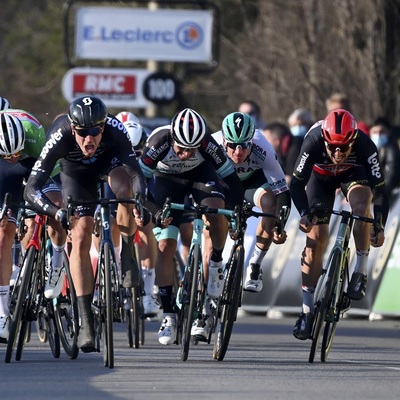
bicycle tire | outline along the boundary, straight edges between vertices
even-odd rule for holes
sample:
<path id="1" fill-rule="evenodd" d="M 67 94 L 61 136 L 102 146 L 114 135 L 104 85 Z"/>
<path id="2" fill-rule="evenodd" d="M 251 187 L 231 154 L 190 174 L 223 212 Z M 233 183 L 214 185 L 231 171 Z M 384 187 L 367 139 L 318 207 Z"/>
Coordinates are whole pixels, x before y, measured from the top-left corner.
<path id="1" fill-rule="evenodd" d="M 56 323 L 52 303 L 49 299 L 46 306 L 46 312 L 45 317 L 47 325 L 48 333 L 48 340 L 52 354 L 54 358 L 60 358 L 61 351 L 60 338 Z"/>
<path id="2" fill-rule="evenodd" d="M 22 320 L 21 323 L 19 333 L 16 350 L 15 355 L 15 359 L 16 361 L 20 361 L 22 357 L 22 354 L 25 343 L 29 343 L 31 325 L 30 321 Z"/>
<path id="3" fill-rule="evenodd" d="M 183 319 L 182 322 L 182 332 L 181 355 L 181 361 L 187 361 L 188 357 L 191 339 L 191 330 L 194 318 L 195 305 L 197 297 L 198 285 L 198 276 L 200 268 L 201 257 L 201 253 L 199 244 L 195 244 L 191 250 L 190 261 L 188 269 L 185 273 L 184 279 L 188 279 L 189 285 L 185 288 L 188 290 L 187 295 L 189 298 L 189 302 L 185 301 L 182 304 Z"/>
<path id="4" fill-rule="evenodd" d="M 343 303 L 344 289 L 345 283 L 347 279 L 348 269 L 348 259 L 346 255 L 345 261 L 344 274 L 343 278 L 340 283 L 338 289 L 340 294 L 339 296 L 339 300 L 337 304 L 331 304 L 331 308 L 334 312 L 334 318 L 330 321 L 326 321 L 322 340 L 321 349 L 321 361 L 326 362 L 333 343 L 334 336 L 336 331 L 337 324 L 340 318 L 341 304 Z M 331 302 L 334 302 L 337 297 L 334 292 L 332 293 Z"/>
<path id="5" fill-rule="evenodd" d="M 223 360 L 226 354 L 229 344 L 234 324 L 236 320 L 241 296 L 241 289 L 244 266 L 244 247 L 240 245 L 236 247 L 236 248 L 228 265 L 230 266 L 225 282 L 223 292 L 223 296 L 221 300 L 223 304 L 222 307 L 221 317 L 217 326 L 213 352 L 213 358 L 219 361 Z"/>
<path id="6" fill-rule="evenodd" d="M 46 324 L 44 314 L 42 311 L 40 311 L 37 319 L 35 322 L 36 330 L 38 337 L 38 338 L 41 343 L 47 343 L 48 341 L 48 331 L 46 327 Z"/>
<path id="7" fill-rule="evenodd" d="M 140 321 L 141 317 L 140 312 L 140 305 L 138 297 L 138 293 L 139 287 L 136 286 L 130 289 L 131 292 L 130 295 L 131 302 L 129 310 L 127 310 L 127 323 L 129 347 L 136 348 L 140 348 L 140 337 L 141 333 L 140 328 Z"/>
<path id="8" fill-rule="evenodd" d="M 141 268 L 141 262 L 140 247 L 138 242 L 135 242 L 135 255 L 137 263 L 139 269 L 138 273 L 139 281 L 139 285 L 135 289 L 132 295 L 134 300 L 138 305 L 133 308 L 134 314 L 134 321 L 136 329 L 135 333 L 138 337 L 137 342 L 135 339 L 135 348 L 138 348 L 145 343 L 145 321 L 143 301 L 144 289 L 143 291 L 144 285 L 143 278 Z"/>
<path id="9" fill-rule="evenodd" d="M 9 337 L 5 357 L 5 362 L 10 364 L 17 336 L 20 330 L 21 322 L 24 312 L 28 289 L 34 265 L 36 254 L 36 249 L 32 247 L 27 250 L 25 255 L 21 269 L 23 275 L 21 279 L 21 273 L 18 278 L 19 282 L 16 282 L 11 299 L 11 305 L 15 305 L 12 311 L 9 332 Z"/>
<path id="10" fill-rule="evenodd" d="M 340 262 L 341 253 L 339 249 L 334 249 L 331 253 L 329 257 L 326 272 L 321 275 L 320 280 L 317 285 L 314 302 L 315 302 L 314 319 L 312 334 L 312 343 L 309 356 L 309 362 L 313 363 L 320 339 L 322 327 L 325 321 L 326 314 L 330 306 L 330 302 L 335 278 L 337 262 Z"/>
<path id="11" fill-rule="evenodd" d="M 134 335 L 133 328 L 134 324 L 133 320 L 132 303 L 133 303 L 131 297 L 132 299 L 133 294 L 131 290 L 129 289 L 123 288 L 122 290 L 124 291 L 123 297 L 124 317 L 124 321 L 126 324 L 127 331 L 128 347 L 133 349 L 134 345 Z M 129 294 L 127 291 L 129 290 Z"/>
<path id="12" fill-rule="evenodd" d="M 65 285 L 62 291 L 53 305 L 54 309 L 54 316 L 63 349 L 70 359 L 76 359 L 79 353 L 79 349 L 77 345 L 77 341 L 79 325 L 79 314 L 76 294 L 71 275 L 67 255 L 64 254 Z"/>
<path id="13" fill-rule="evenodd" d="M 103 355 L 104 365 L 110 368 L 114 368 L 114 357 L 113 334 L 113 321 L 114 315 L 112 291 L 111 266 L 111 250 L 108 242 L 105 242 L 103 250 L 103 265 L 105 297 L 104 299 L 105 301 L 105 319 L 103 322 L 103 331 L 104 335 L 103 342 Z"/>

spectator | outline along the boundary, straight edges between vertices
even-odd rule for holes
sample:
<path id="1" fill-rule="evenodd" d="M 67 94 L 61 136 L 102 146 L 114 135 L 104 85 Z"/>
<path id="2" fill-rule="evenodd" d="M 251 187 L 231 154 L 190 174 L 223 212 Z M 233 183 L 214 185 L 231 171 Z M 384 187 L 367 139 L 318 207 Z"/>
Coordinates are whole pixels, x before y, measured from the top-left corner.
<path id="1" fill-rule="evenodd" d="M 261 117 L 261 109 L 258 103 L 257 103 L 253 100 L 248 99 L 239 104 L 238 111 L 240 112 L 248 114 L 253 120 L 256 129 L 258 129 L 262 130 L 263 129 L 265 124 Z"/>
<path id="2" fill-rule="evenodd" d="M 277 156 L 279 162 L 282 168 L 285 173 L 287 180 L 291 177 L 293 171 L 293 167 L 291 165 L 291 168 L 287 166 L 287 156 L 289 148 L 293 139 L 289 128 L 286 124 L 278 122 L 271 122 L 266 125 L 262 130 L 263 134 L 272 146 Z M 295 159 L 294 158 L 292 165 L 294 164 Z"/>
<path id="3" fill-rule="evenodd" d="M 399 169 L 400 163 L 400 150 L 393 134 L 390 122 L 384 117 L 378 117 L 372 124 L 370 130 L 370 137 L 377 147 L 379 152 L 380 165 L 383 170 L 385 178 L 387 191 L 389 199 L 394 189 L 399 186 L 400 180 L 400 173 Z"/>
<path id="4" fill-rule="evenodd" d="M 339 109 L 344 109 L 352 113 L 349 97 L 344 93 L 340 92 L 334 92 L 330 97 L 326 99 L 326 108 L 328 114 L 331 110 Z M 363 121 L 358 121 L 358 128 L 362 131 L 369 136 L 369 127 L 367 123 Z"/>
<path id="5" fill-rule="evenodd" d="M 287 174 L 291 177 L 293 172 L 293 168 L 300 151 L 304 137 L 308 131 L 315 122 L 311 112 L 304 108 L 298 108 L 293 111 L 288 118 L 288 122 L 292 136 L 292 139 L 286 155 L 286 166 Z"/>
<path id="6" fill-rule="evenodd" d="M 348 97 L 345 93 L 339 92 L 335 92 L 328 98 L 327 98 L 325 103 L 327 112 L 328 113 L 333 110 L 338 109 L 345 109 L 351 112 L 350 106 L 350 102 Z"/>

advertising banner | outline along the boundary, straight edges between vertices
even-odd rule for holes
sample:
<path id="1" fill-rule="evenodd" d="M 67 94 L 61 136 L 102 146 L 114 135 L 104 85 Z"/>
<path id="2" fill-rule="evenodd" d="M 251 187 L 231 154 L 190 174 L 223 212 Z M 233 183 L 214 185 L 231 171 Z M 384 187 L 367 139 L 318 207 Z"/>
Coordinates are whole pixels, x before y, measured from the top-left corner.
<path id="1" fill-rule="evenodd" d="M 213 16 L 211 11 L 201 10 L 154 10 L 131 8 L 101 7 L 80 7 L 77 12 L 75 38 L 75 54 L 78 59 L 86 59 L 143 60 L 189 62 L 210 62 L 212 58 L 212 38 Z"/>
<path id="2" fill-rule="evenodd" d="M 107 106 L 112 107 L 146 108 L 149 104 L 143 94 L 143 82 L 152 72 L 144 69 L 127 69 L 105 68 L 73 68 L 66 73 L 62 81 L 62 92 L 66 100 L 70 102 L 78 97 L 89 94 L 97 96 L 103 100 Z"/>

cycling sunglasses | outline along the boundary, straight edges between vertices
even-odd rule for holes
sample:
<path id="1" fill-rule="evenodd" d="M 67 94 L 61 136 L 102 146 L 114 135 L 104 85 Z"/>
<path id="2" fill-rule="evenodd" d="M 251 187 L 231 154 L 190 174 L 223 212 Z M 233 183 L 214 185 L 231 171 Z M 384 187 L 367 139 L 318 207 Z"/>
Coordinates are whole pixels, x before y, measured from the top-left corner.
<path id="1" fill-rule="evenodd" d="M 325 144 L 328 150 L 333 153 L 339 151 L 343 153 L 347 152 L 352 146 L 354 142 L 350 142 L 344 145 L 333 145 L 326 142 L 325 143 Z"/>
<path id="2" fill-rule="evenodd" d="M 231 149 L 235 150 L 239 147 L 243 150 L 244 150 L 248 148 L 252 145 L 252 141 L 247 141 L 249 142 L 236 143 L 226 142 L 226 146 Z"/>
<path id="3" fill-rule="evenodd" d="M 73 129 L 79 136 L 84 137 L 90 136 L 95 137 L 102 133 L 104 129 L 104 124 L 100 124 L 100 125 L 89 128 L 82 128 L 74 126 L 73 125 Z"/>
<path id="4" fill-rule="evenodd" d="M 195 151 L 199 148 L 197 147 L 186 147 L 182 146 L 176 142 L 173 143 L 180 149 L 178 150 L 180 151 L 176 152 L 181 154 L 185 152 L 195 153 Z"/>
<path id="5" fill-rule="evenodd" d="M 19 152 L 9 155 L 2 155 L 1 158 L 5 160 L 9 160 L 13 159 L 18 158 L 21 156 L 22 152 L 23 151 L 17 151 Z"/>

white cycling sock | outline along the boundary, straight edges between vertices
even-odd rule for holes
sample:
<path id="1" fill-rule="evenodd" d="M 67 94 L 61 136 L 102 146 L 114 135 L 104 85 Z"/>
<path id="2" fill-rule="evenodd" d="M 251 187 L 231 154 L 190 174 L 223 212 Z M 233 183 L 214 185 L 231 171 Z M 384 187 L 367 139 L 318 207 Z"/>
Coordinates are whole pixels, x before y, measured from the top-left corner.
<path id="1" fill-rule="evenodd" d="M 147 296 L 148 294 L 152 295 L 153 294 L 155 279 L 155 269 L 143 268 L 142 266 L 142 275 L 144 283 L 144 290 Z"/>
<path id="2" fill-rule="evenodd" d="M 249 264 L 257 264 L 261 265 L 262 261 L 264 258 L 267 252 L 267 250 L 263 250 L 261 249 L 256 245 L 255 245 L 252 256 L 250 259 Z"/>
<path id="3" fill-rule="evenodd" d="M 356 258 L 356 263 L 354 269 L 355 272 L 359 272 L 365 274 L 366 276 L 367 272 L 367 267 L 369 252 L 369 250 L 357 250 L 356 253 L 357 257 Z"/>
<path id="4" fill-rule="evenodd" d="M 9 311 L 9 303 L 8 305 L 9 299 L 9 285 L 5 285 L 7 286 L 0 286 L 0 316 L 3 315 L 8 316 L 10 312 Z"/>
<path id="5" fill-rule="evenodd" d="M 305 313 L 313 312 L 314 310 L 314 296 L 315 288 L 313 287 L 306 286 L 302 285 L 302 290 L 303 300 L 302 311 Z"/>
<path id="6" fill-rule="evenodd" d="M 58 246 L 56 245 L 52 242 L 53 253 L 52 256 L 52 268 L 59 269 L 63 267 L 63 263 L 64 251 L 65 245 Z"/>

